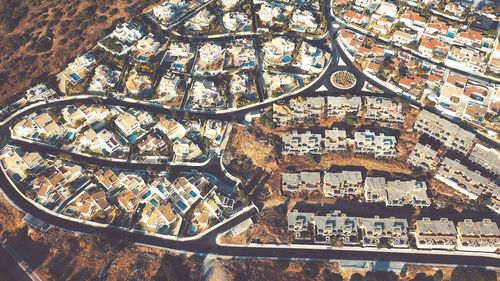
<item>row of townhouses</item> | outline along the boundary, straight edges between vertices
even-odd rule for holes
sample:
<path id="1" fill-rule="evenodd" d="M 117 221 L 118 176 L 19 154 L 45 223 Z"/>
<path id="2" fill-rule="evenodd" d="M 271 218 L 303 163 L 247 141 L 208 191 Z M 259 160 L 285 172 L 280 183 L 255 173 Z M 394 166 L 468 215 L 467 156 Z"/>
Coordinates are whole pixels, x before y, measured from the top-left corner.
<path id="1" fill-rule="evenodd" d="M 472 148 L 476 140 L 475 134 L 466 130 L 455 124 L 435 114 L 425 110 L 422 110 L 417 122 L 415 123 L 414 128 L 417 132 L 425 134 L 439 141 L 447 147 L 461 152 L 466 155 Z"/>
<path id="2" fill-rule="evenodd" d="M 424 249 L 436 249 L 451 250 L 455 249 L 463 251 L 494 252 L 500 247 L 500 233 L 497 224 L 489 219 L 485 219 L 481 221 L 475 222 L 470 219 L 466 219 L 457 223 L 456 228 L 454 223 L 445 218 L 438 220 L 432 220 L 428 218 L 417 219 L 415 235 L 417 247 Z"/>
<path id="3" fill-rule="evenodd" d="M 410 247 L 410 237 L 412 232 L 406 219 L 393 217 L 383 218 L 377 216 L 373 218 L 353 217 L 346 215 L 337 210 L 325 213 L 306 211 L 301 211 L 296 208 L 287 214 L 289 232 L 293 233 L 295 240 L 312 240 L 314 243 L 351 246 L 406 248 Z M 458 223 L 456 229 L 453 222 L 445 218 L 438 220 L 431 220 L 427 217 L 416 221 L 415 239 L 417 249 L 439 249 L 482 252 L 495 252 L 500 246 L 500 234 L 497 224 L 488 219 L 477 222 L 467 219 Z"/>
<path id="4" fill-rule="evenodd" d="M 333 151 L 343 151 L 347 150 L 349 144 L 354 145 L 354 152 L 364 154 L 372 154 L 376 158 L 392 158 L 397 156 L 397 141 L 395 136 L 387 136 L 382 133 L 378 134 L 369 130 L 361 132 L 355 132 L 353 138 L 347 138 L 346 131 L 335 128 L 333 130 L 324 130 L 324 136 L 320 134 L 314 134 L 308 131 L 304 133 L 300 133 L 294 132 L 283 135 L 282 140 L 283 144 L 282 149 L 282 154 L 303 155 L 308 153 L 313 154 L 320 154 Z"/>
<path id="5" fill-rule="evenodd" d="M 462 157 L 443 156 L 439 154 L 437 150 L 428 145 L 417 143 L 410 154 L 407 161 L 411 165 L 425 171 L 434 171 L 436 179 L 444 183 L 473 200 L 477 199 L 480 195 L 486 195 L 490 200 L 489 207 L 496 212 L 500 214 L 500 187 L 496 182 L 499 172 L 500 155 L 496 149 L 477 144 L 470 150 L 469 154 Z"/>
<path id="6" fill-rule="evenodd" d="M 273 120 L 278 125 L 286 125 L 296 121 L 301 121 L 307 118 L 320 118 L 334 116 L 342 116 L 348 113 L 354 113 L 358 116 L 362 114 L 362 110 L 366 111 L 364 116 L 368 119 L 387 122 L 403 122 L 404 118 L 402 104 L 394 101 L 388 98 L 379 97 L 341 96 L 330 96 L 326 97 L 311 97 L 292 99 L 288 105 L 273 105 Z"/>
<path id="7" fill-rule="evenodd" d="M 367 177 L 364 179 L 361 171 L 342 171 L 340 172 L 312 172 L 284 173 L 282 176 L 282 190 L 288 192 L 297 192 L 306 191 L 310 192 L 317 191 L 321 191 L 327 197 L 363 196 L 366 202 L 371 203 L 385 203 L 386 206 L 395 207 L 409 205 L 416 207 L 430 207 L 431 201 L 427 194 L 427 186 L 424 181 L 412 180 L 388 180 L 383 177 Z"/>

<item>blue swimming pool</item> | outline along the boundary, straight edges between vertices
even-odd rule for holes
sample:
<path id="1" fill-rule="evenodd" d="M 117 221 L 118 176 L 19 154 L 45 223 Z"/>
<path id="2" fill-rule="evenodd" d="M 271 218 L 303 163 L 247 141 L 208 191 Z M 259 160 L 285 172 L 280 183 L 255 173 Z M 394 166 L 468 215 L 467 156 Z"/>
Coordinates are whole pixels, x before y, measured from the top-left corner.
<path id="1" fill-rule="evenodd" d="M 163 234 L 167 234 L 168 230 L 169 230 L 169 226 L 168 225 L 164 225 L 160 227 L 158 231 L 159 233 Z"/>
<path id="2" fill-rule="evenodd" d="M 70 74 L 70 76 L 74 81 L 78 82 L 82 79 L 81 78 L 77 73 L 74 73 Z"/>
<path id="3" fill-rule="evenodd" d="M 152 190 L 148 190 L 142 197 L 143 200 L 150 196 L 152 192 L 150 191 Z"/>
<path id="4" fill-rule="evenodd" d="M 176 205 L 180 208 L 182 209 L 180 210 L 185 210 L 187 207 L 187 205 L 183 202 L 180 200 L 178 201 L 177 201 Z"/>
<path id="5" fill-rule="evenodd" d="M 189 227 L 188 234 L 189 235 L 191 235 L 195 233 L 197 229 L 198 228 L 194 225 L 192 225 Z"/>
<path id="6" fill-rule="evenodd" d="M 292 57 L 290 55 L 286 55 L 282 60 L 283 63 L 288 63 L 292 61 Z"/>
<path id="7" fill-rule="evenodd" d="M 151 199 L 150 202 L 153 206 L 157 207 L 159 204 L 156 199 Z"/>

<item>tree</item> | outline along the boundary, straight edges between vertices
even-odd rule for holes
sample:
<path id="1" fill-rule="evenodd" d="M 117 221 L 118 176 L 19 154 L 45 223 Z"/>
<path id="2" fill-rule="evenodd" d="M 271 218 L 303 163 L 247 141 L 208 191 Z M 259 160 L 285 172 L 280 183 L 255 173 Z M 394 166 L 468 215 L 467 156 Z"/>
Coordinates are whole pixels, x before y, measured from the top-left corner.
<path id="1" fill-rule="evenodd" d="M 324 274 L 324 280 L 327 281 L 343 281 L 343 279 L 342 275 L 338 274 L 339 273 L 334 273 L 327 271 Z"/>
<path id="2" fill-rule="evenodd" d="M 351 276 L 350 281 L 365 281 L 364 277 L 360 274 L 359 273 L 355 273 Z"/>
<path id="3" fill-rule="evenodd" d="M 443 277 L 443 274 L 442 269 L 441 271 L 440 269 L 436 271 L 434 275 L 434 281 L 442 281 Z"/>
<path id="4" fill-rule="evenodd" d="M 467 24 L 467 29 L 470 28 L 471 24 L 475 22 L 476 21 L 476 17 L 472 15 L 473 16 L 469 16 L 467 19 L 468 25 Z"/>
<path id="5" fill-rule="evenodd" d="M 496 276 L 496 272 L 492 271 L 493 270 L 488 270 L 481 268 L 474 268 L 458 267 L 453 270 L 451 278 L 451 281 L 468 281 L 472 280 L 477 281 L 495 281 L 497 280 Z"/>
<path id="6" fill-rule="evenodd" d="M 345 121 L 349 126 L 353 126 L 355 125 L 358 118 L 359 117 L 355 114 L 357 113 L 349 112 L 345 114 Z"/>

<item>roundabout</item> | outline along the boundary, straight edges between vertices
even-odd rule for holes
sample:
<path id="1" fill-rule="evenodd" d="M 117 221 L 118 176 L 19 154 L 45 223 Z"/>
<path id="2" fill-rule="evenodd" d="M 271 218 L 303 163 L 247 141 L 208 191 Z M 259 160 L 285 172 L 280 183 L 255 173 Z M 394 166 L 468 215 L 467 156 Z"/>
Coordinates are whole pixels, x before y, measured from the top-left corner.
<path id="1" fill-rule="evenodd" d="M 346 70 L 340 70 L 333 73 L 330 78 L 332 85 L 338 89 L 343 90 L 347 90 L 351 89 L 356 85 L 357 81 L 356 77 L 350 72 Z"/>

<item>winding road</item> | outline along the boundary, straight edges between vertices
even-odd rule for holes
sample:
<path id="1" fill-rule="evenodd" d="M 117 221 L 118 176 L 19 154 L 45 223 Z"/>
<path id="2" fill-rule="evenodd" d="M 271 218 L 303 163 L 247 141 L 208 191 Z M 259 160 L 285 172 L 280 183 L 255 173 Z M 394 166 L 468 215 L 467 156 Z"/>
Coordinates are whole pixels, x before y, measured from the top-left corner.
<path id="1" fill-rule="evenodd" d="M 347 247 L 337 248 L 301 245 L 222 245 L 217 243 L 217 236 L 229 230 L 258 213 L 258 209 L 254 206 L 227 221 L 212 228 L 202 236 L 195 239 L 172 239 L 136 231 L 129 231 L 112 227 L 105 227 L 82 223 L 59 216 L 33 204 L 23 196 L 4 173 L 0 172 L 0 186 L 4 195 L 20 210 L 52 225 L 66 230 L 89 234 L 103 233 L 113 239 L 127 239 L 141 245 L 200 255 L 214 255 L 232 257 L 245 257 L 277 259 L 314 259 L 385 260 L 417 263 L 500 267 L 500 255 L 490 254 L 400 249 L 351 248 Z M 322 39 L 315 42 L 330 50 L 332 55 L 331 62 L 321 77 L 305 90 L 282 98 L 287 99 L 301 95 L 340 95 L 353 92 L 360 93 L 365 81 L 371 83 L 385 92 L 384 96 L 393 97 L 399 95 L 365 75 L 354 66 L 337 42 L 338 31 L 333 27 L 334 19 L 331 13 L 330 3 L 325 1 L 324 11 L 327 15 L 328 27 L 331 44 L 326 44 L 327 40 Z M 0 146 L 2 147 L 9 143 L 23 147 L 29 147 L 36 150 L 54 155 L 68 153 L 59 149 L 11 139 L 9 128 L 16 119 L 45 108 L 69 105 L 77 103 L 88 104 L 101 103 L 107 105 L 123 106 L 158 113 L 174 114 L 178 112 L 182 113 L 186 110 L 169 108 L 158 105 L 111 98 L 82 97 L 78 98 L 67 98 L 43 103 L 15 113 L 0 126 Z M 98 159 L 69 153 L 76 160 L 100 166 L 109 166 L 132 170 L 137 169 L 143 170 L 148 168 L 189 170 L 194 168 L 188 165 L 178 165 L 142 163 L 118 162 L 111 159 Z M 277 100 L 264 100 L 264 101 L 246 108 L 216 112 L 189 112 L 195 117 L 232 121 L 241 120 L 246 113 L 269 106 Z M 332 73 L 345 69 L 351 71 L 358 78 L 354 88 L 349 90 L 339 90 L 331 85 L 330 78 Z M 224 174 L 220 166 L 220 154 L 205 165 L 194 167 L 197 171 Z M 339 66 L 340 59 L 345 62 L 346 66 Z M 489 143 L 498 148 L 498 143 Z M 324 87 L 328 91 L 317 91 Z"/>

